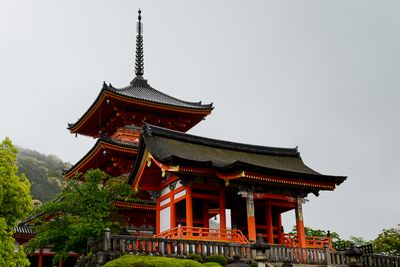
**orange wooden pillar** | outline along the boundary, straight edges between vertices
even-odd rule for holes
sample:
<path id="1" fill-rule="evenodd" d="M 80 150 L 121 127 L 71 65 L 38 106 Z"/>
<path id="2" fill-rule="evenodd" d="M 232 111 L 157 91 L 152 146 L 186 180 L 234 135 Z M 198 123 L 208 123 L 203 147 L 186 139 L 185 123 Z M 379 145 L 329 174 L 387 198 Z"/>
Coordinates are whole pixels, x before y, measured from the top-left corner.
<path id="1" fill-rule="evenodd" d="M 266 203 L 266 217 L 267 235 L 267 243 L 272 244 L 274 243 L 273 232 L 273 226 L 272 209 L 271 203 L 272 202 L 268 201 Z"/>
<path id="2" fill-rule="evenodd" d="M 205 199 L 203 203 L 203 227 L 205 228 L 209 228 L 209 203 L 207 199 Z"/>
<path id="3" fill-rule="evenodd" d="M 250 192 L 247 192 L 246 202 L 247 218 L 248 234 L 248 238 L 250 242 L 255 242 L 256 240 L 256 230 L 255 217 L 254 198 L 253 192 L 249 191 Z"/>
<path id="4" fill-rule="evenodd" d="M 175 202 L 174 194 L 174 190 L 171 190 L 170 203 L 170 229 L 175 228 L 176 226 L 176 207 L 174 202 Z"/>
<path id="5" fill-rule="evenodd" d="M 160 232 L 160 202 L 159 198 L 157 198 L 156 207 L 156 234 L 159 234 Z M 172 224 L 171 227 L 172 229 Z"/>
<path id="6" fill-rule="evenodd" d="M 220 230 L 223 230 L 223 233 L 226 229 L 226 213 L 225 196 L 225 187 L 223 186 L 221 186 L 219 190 L 219 205 L 220 223 Z"/>
<path id="7" fill-rule="evenodd" d="M 61 257 L 59 261 L 58 267 L 62 267 L 63 266 L 63 262 Z"/>
<path id="8" fill-rule="evenodd" d="M 42 267 L 43 265 L 43 250 L 41 249 L 39 250 L 38 261 L 38 267 Z"/>
<path id="9" fill-rule="evenodd" d="M 190 184 L 189 183 L 186 187 L 186 226 L 189 227 L 193 227 L 193 215 L 192 198 L 192 188 Z"/>
<path id="10" fill-rule="evenodd" d="M 282 221 L 282 217 L 281 212 L 277 211 L 276 210 L 276 215 L 275 215 L 277 219 L 277 226 L 278 242 L 279 244 L 283 244 L 284 242 L 284 235 Z"/>
<path id="11" fill-rule="evenodd" d="M 297 204 L 295 209 L 296 223 L 297 233 L 298 239 L 298 243 L 299 247 L 304 248 L 306 247 L 305 234 L 303 217 L 302 206 L 303 200 L 302 198 L 298 198 L 297 200 Z"/>

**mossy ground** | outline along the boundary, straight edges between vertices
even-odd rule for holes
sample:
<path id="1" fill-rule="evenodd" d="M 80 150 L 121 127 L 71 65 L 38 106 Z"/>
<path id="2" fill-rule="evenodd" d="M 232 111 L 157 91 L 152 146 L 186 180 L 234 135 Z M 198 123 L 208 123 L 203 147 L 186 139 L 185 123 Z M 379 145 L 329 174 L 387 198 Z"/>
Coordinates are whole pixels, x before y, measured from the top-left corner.
<path id="1" fill-rule="evenodd" d="M 205 267 L 203 266 L 212 267 L 220 267 L 219 263 L 209 262 L 204 265 L 195 261 L 187 259 L 178 259 L 165 257 L 149 256 L 141 256 L 125 255 L 104 265 L 104 267 Z"/>

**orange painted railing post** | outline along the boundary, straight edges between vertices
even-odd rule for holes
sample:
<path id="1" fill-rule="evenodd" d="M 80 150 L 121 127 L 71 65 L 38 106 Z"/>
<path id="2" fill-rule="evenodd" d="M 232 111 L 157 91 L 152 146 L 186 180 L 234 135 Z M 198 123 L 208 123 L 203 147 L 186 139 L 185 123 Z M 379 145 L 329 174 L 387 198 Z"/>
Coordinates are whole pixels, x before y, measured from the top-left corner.
<path id="1" fill-rule="evenodd" d="M 181 224 L 178 225 L 177 236 L 178 238 L 182 238 L 183 234 L 182 233 L 182 228 Z"/>

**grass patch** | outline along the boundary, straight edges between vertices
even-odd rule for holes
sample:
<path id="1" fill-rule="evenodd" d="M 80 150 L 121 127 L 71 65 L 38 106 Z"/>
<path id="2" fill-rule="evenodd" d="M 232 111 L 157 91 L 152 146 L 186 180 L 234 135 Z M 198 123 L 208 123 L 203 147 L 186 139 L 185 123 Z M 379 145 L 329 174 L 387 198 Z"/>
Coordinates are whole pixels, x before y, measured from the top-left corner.
<path id="1" fill-rule="evenodd" d="M 205 265 L 195 261 L 187 259 L 178 259 L 165 257 L 151 256 L 140 256 L 126 255 L 119 258 L 109 262 L 103 266 L 106 267 L 205 267 L 203 266 L 212 267 L 221 267 L 218 263 L 211 265 L 208 263 Z"/>

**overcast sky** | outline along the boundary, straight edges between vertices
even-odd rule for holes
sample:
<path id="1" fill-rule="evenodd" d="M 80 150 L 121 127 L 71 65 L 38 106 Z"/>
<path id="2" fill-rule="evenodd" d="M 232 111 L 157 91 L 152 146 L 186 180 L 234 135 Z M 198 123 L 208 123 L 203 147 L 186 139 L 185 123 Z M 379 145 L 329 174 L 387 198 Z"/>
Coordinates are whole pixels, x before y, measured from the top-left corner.
<path id="1" fill-rule="evenodd" d="M 372 239 L 384 228 L 393 227 L 400 222 L 400 140 L 399 116 L 400 112 L 400 1 L 173 1 L 0 1 L 0 139 L 9 136 L 15 144 L 49 154 L 57 154 L 62 160 L 76 163 L 93 145 L 96 140 L 82 136 L 75 137 L 66 130 L 67 123 L 74 123 L 87 110 L 97 96 L 104 80 L 116 87 L 127 86 L 134 76 L 134 55 L 137 9 L 142 8 L 144 28 L 145 77 L 153 87 L 175 97 L 190 101 L 214 102 L 215 108 L 211 116 L 190 131 L 190 133 L 214 138 L 268 146 L 298 147 L 305 164 L 324 174 L 349 176 L 347 180 L 333 192 L 322 192 L 319 197 L 309 196 L 310 202 L 304 205 L 304 219 L 307 226 L 335 231 L 344 237 L 354 235 Z M 288 214 L 284 218 L 287 231 L 294 223 L 294 214 Z"/>

